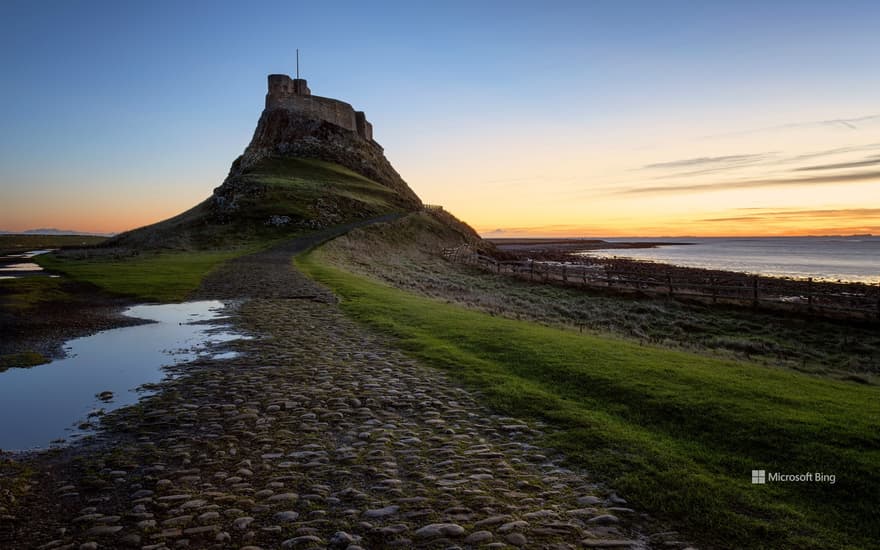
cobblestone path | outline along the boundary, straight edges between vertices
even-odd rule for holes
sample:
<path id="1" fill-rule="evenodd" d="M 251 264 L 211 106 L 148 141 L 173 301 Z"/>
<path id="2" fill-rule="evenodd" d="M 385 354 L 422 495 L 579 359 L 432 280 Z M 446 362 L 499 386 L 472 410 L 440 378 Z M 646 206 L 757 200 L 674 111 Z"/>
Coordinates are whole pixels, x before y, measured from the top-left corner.
<path id="1" fill-rule="evenodd" d="M 549 452 L 534 445 L 542 427 L 490 414 L 477 399 L 438 371 L 421 366 L 392 348 L 384 339 L 347 320 L 327 292 L 293 270 L 289 255 L 300 246 L 293 243 L 272 253 L 278 261 L 256 263 L 246 260 L 218 272 L 216 277 L 252 277 L 285 281 L 283 293 L 271 282 L 232 312 L 238 325 L 255 337 L 235 345 L 244 355 L 225 361 L 201 360 L 174 368 L 177 377 L 163 383 L 157 394 L 109 416 L 98 442 L 55 461 L 54 475 L 43 479 L 45 498 L 29 520 L 16 519 L 12 546 L 87 550 L 99 548 L 339 548 L 685 548 L 672 533 L 651 533 L 646 518 L 584 475 L 561 467 Z M 242 281 L 209 280 L 200 297 L 227 297 Z"/>

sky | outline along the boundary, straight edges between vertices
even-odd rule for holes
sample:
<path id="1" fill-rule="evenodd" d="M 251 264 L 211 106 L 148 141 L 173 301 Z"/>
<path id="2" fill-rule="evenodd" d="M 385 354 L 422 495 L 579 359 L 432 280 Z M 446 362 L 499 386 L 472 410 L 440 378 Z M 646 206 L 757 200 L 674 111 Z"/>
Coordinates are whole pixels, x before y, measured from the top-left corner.
<path id="1" fill-rule="evenodd" d="M 165 219 L 208 197 L 249 142 L 263 105 L 267 73 L 294 73 L 296 48 L 301 49 L 301 70 L 314 94 L 342 99 L 365 111 L 390 161 L 426 203 L 440 204 L 487 236 L 659 236 L 880 234 L 880 3 L 873 1 L 588 1 L 300 2 L 30 1 L 2 0 L 0 10 L 0 231 L 50 227 L 95 232 L 117 232 Z"/>

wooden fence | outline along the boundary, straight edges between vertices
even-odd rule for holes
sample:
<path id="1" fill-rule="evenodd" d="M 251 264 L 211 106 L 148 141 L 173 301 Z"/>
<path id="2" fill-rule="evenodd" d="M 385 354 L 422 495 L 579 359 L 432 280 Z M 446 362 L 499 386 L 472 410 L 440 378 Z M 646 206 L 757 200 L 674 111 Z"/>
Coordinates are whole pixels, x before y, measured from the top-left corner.
<path id="1" fill-rule="evenodd" d="M 699 271 L 685 270 L 687 276 L 678 275 L 672 268 L 665 271 L 658 269 L 631 271 L 615 269 L 606 263 L 569 263 L 526 260 L 500 261 L 479 253 L 467 244 L 456 248 L 444 250 L 444 256 L 451 261 L 474 266 L 492 272 L 537 282 L 655 295 L 663 295 L 674 298 L 699 300 L 703 302 L 758 306 L 830 315 L 880 319 L 880 285 L 857 284 L 838 284 L 809 280 L 803 281 L 732 273 L 716 272 L 710 275 L 698 275 Z"/>

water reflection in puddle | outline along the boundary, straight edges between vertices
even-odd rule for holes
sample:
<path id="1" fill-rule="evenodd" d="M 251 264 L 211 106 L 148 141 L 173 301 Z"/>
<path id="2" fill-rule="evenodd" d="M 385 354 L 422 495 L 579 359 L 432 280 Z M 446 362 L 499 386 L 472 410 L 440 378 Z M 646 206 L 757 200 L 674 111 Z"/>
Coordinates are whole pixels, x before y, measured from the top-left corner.
<path id="1" fill-rule="evenodd" d="M 40 266 L 31 262 L 26 263 L 18 263 L 8 264 L 0 266 L 0 271 L 39 271 L 43 269 Z"/>
<path id="2" fill-rule="evenodd" d="M 22 261 L 31 259 L 39 255 L 53 251 L 51 250 L 36 250 L 23 253 L 3 255 L 0 258 L 0 279 L 6 279 L 17 278 L 25 276 L 42 275 L 47 275 L 41 266 L 34 262 Z"/>
<path id="3" fill-rule="evenodd" d="M 92 411 L 103 409 L 107 411 L 136 402 L 142 394 L 134 391 L 139 385 L 160 382 L 166 375 L 162 367 L 192 360 L 198 356 L 207 356 L 218 359 L 230 359 L 236 356 L 233 352 L 222 350 L 212 353 L 205 347 L 244 338 L 222 323 L 224 303 L 217 301 L 202 301 L 176 304 L 134 306 L 124 313 L 128 316 L 155 321 L 150 324 L 107 330 L 91 336 L 71 340 L 66 347 L 67 357 L 29 369 L 12 369 L 0 374 L 0 450 L 16 450 L 43 447 L 60 438 L 80 437 L 84 432 L 76 427 Z M 112 400 L 107 403 L 96 396 L 108 391 L 113 393 Z"/>

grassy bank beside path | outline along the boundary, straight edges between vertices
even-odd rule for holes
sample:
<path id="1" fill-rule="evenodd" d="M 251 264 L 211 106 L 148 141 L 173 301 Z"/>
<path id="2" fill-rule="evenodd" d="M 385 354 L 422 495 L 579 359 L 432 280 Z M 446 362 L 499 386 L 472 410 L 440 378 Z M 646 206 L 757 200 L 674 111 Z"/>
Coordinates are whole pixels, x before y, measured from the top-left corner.
<path id="1" fill-rule="evenodd" d="M 342 299 L 342 306 L 349 315 L 390 335 L 408 353 L 448 373 L 484 394 L 488 405 L 505 414 L 548 422 L 554 427 L 547 442 L 606 482 L 639 508 L 682 525 L 698 542 L 722 548 L 878 548 L 880 517 L 875 500 L 880 491 L 880 437 L 877 426 L 880 415 L 880 389 L 785 370 L 642 345 L 610 336 L 596 336 L 491 315 L 408 293 L 322 263 L 320 249 L 297 259 L 297 265 L 312 277 L 332 288 Z M 803 482 L 751 484 L 752 469 L 789 474 L 822 473 L 835 475 L 836 483 Z"/>
<path id="2" fill-rule="evenodd" d="M 39 256 L 35 260 L 45 269 L 63 274 L 73 280 L 91 283 L 109 292 L 131 296 L 145 301 L 166 302 L 182 301 L 192 292 L 198 288 L 204 276 L 224 261 L 259 250 L 263 245 L 253 245 L 233 249 L 202 251 L 144 252 L 139 255 L 125 258 L 89 258 L 83 259 L 61 258 L 52 254 Z"/>

